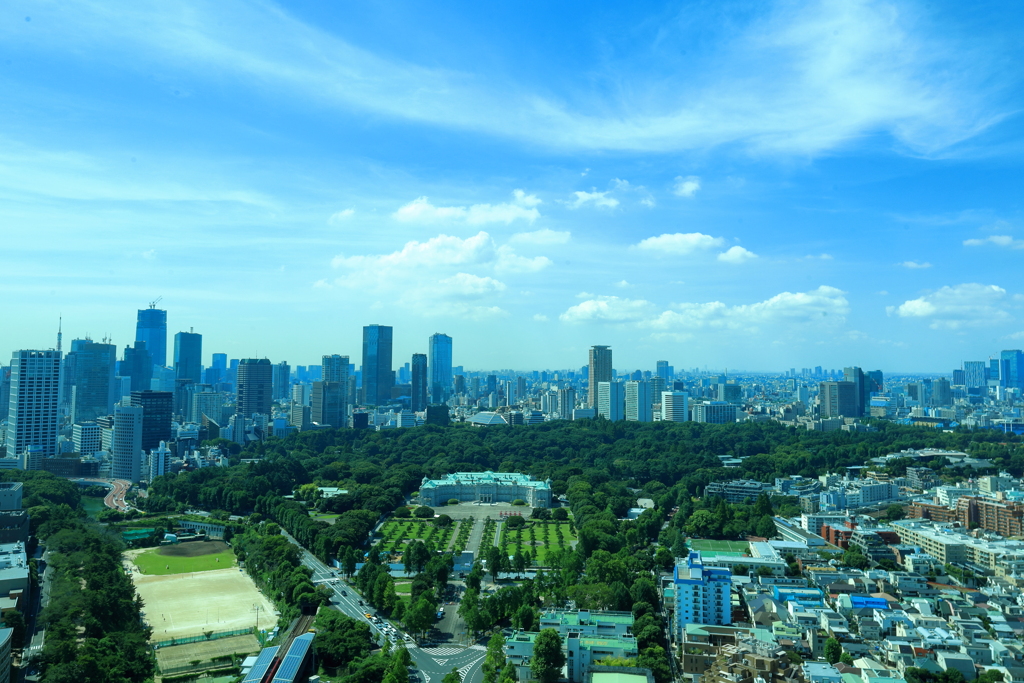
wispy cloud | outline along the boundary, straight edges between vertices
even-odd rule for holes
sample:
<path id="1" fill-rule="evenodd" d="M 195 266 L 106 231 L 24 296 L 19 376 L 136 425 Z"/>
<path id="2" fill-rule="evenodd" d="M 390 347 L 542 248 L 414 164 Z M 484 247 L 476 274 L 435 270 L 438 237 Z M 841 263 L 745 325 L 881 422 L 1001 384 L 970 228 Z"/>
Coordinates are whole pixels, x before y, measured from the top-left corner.
<path id="1" fill-rule="evenodd" d="M 570 241 L 571 237 L 571 233 L 567 231 L 556 231 L 546 228 L 540 230 L 513 234 L 509 239 L 509 244 L 551 245 L 564 244 Z"/>
<path id="2" fill-rule="evenodd" d="M 1000 247 L 1014 249 L 1024 249 L 1024 240 L 1016 239 L 1008 235 L 994 235 L 984 238 L 976 238 L 964 240 L 964 246 L 979 247 L 977 246 L 994 245 Z"/>
<path id="3" fill-rule="evenodd" d="M 931 268 L 932 264 L 928 262 L 919 262 L 910 260 L 912 261 L 905 261 L 897 265 L 910 269 L 924 269 Z"/>
<path id="4" fill-rule="evenodd" d="M 771 5 L 765 12 L 740 15 L 710 11 L 695 24 L 730 27 L 732 38 L 688 57 L 689 68 L 650 73 L 613 60 L 605 66 L 609 78 L 630 79 L 632 96 L 627 99 L 596 91 L 571 98 L 533 93 L 529 85 L 491 77 L 469 61 L 463 71 L 424 66 L 378 55 L 308 25 L 274 5 L 233 0 L 134 3 L 129 11 L 117 4 L 71 0 L 58 6 L 37 6 L 31 35 L 4 23 L 0 39 L 13 48 L 32 46 L 106 62 L 130 55 L 140 68 L 169 70 L 195 78 L 230 78 L 270 97 L 297 96 L 322 106 L 360 110 L 451 128 L 471 129 L 557 147 L 667 152 L 736 143 L 758 151 L 804 154 L 825 152 L 862 135 L 884 132 L 918 153 L 936 152 L 979 133 L 1003 116 L 985 83 L 1011 80 L 973 51 L 933 39 L 911 10 L 874 2 Z M 662 42 L 690 44 L 689 33 L 667 32 Z"/>
<path id="5" fill-rule="evenodd" d="M 513 201 L 499 204 L 477 204 L 469 206 L 435 206 L 424 195 L 399 208 L 392 216 L 399 221 L 413 223 L 464 222 L 471 225 L 481 225 L 491 223 L 503 223 L 508 224 L 516 220 L 525 220 L 531 223 L 541 216 L 536 206 L 542 202 L 536 196 L 527 194 L 521 190 L 514 190 Z"/>
<path id="6" fill-rule="evenodd" d="M 961 285 L 946 286 L 918 298 L 906 301 L 898 306 L 890 306 L 886 308 L 887 314 L 905 318 L 921 318 L 930 320 L 930 327 L 934 329 L 955 329 L 1004 323 L 1012 319 L 1011 315 L 1005 308 L 1008 297 L 1005 289 L 995 285 L 984 285 L 976 283 L 966 283 Z"/>
<path id="7" fill-rule="evenodd" d="M 338 225 L 343 223 L 352 218 L 355 214 L 355 210 L 351 208 L 347 208 L 331 215 L 328 220 L 328 223 L 332 225 Z"/>
<path id="8" fill-rule="evenodd" d="M 693 175 L 685 177 L 679 176 L 675 178 L 675 183 L 673 187 L 673 193 L 677 196 L 689 198 L 694 197 L 701 187 L 701 181 L 698 176 Z"/>
<path id="9" fill-rule="evenodd" d="M 659 236 L 647 238 L 636 244 L 633 248 L 675 255 L 686 255 L 698 250 L 702 250 L 725 245 L 724 238 L 712 236 L 698 232 L 696 233 L 681 233 L 663 234 Z"/>
<path id="10" fill-rule="evenodd" d="M 573 192 L 575 199 L 564 202 L 570 209 L 578 209 L 585 206 L 593 206 L 599 208 L 613 208 L 619 205 L 619 201 L 613 197 L 608 196 L 609 192 L 599 192 L 595 190 L 591 192 L 579 191 Z"/>
<path id="11" fill-rule="evenodd" d="M 740 246 L 736 245 L 718 255 L 717 259 L 722 262 L 734 264 L 740 264 L 758 258 L 756 254 Z"/>

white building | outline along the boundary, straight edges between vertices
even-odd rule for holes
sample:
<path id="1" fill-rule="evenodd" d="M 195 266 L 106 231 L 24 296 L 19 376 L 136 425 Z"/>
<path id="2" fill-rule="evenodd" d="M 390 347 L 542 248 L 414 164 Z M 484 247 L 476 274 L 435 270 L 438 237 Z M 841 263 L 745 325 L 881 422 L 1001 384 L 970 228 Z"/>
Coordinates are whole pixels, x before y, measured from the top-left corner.
<path id="1" fill-rule="evenodd" d="M 728 569 L 705 566 L 699 551 L 691 551 L 685 562 L 678 562 L 675 567 L 673 579 L 673 587 L 675 592 L 676 630 L 676 641 L 681 642 L 686 625 L 692 623 L 712 625 L 729 625 L 731 621 L 731 573 Z"/>
<path id="2" fill-rule="evenodd" d="M 101 430 L 100 426 L 94 422 L 85 422 L 87 423 L 74 424 L 72 430 L 72 441 L 74 445 L 74 451 L 83 456 L 90 456 L 102 449 Z"/>
<path id="3" fill-rule="evenodd" d="M 127 480 L 136 483 L 140 482 L 142 471 L 142 438 L 143 406 L 126 405 L 122 402 L 114 407 L 114 426 L 112 432 L 111 454 L 112 458 L 112 474 L 114 478 Z"/>
<path id="4" fill-rule="evenodd" d="M 684 422 L 690 420 L 688 400 L 688 392 L 666 391 L 661 393 L 661 421 Z"/>
<path id="5" fill-rule="evenodd" d="M 12 353 L 10 383 L 10 401 L 7 426 L 6 447 L 8 457 L 17 457 L 30 446 L 37 446 L 41 457 L 54 457 L 57 453 L 57 442 L 59 422 L 59 407 L 61 354 L 54 350 L 22 350 Z"/>
<path id="6" fill-rule="evenodd" d="M 704 401 L 699 403 L 695 403 L 693 407 L 693 421 L 698 422 L 720 424 L 732 423 L 736 421 L 737 407 L 730 403 L 722 401 Z"/>
<path id="7" fill-rule="evenodd" d="M 610 421 L 619 421 L 624 419 L 625 415 L 625 396 L 623 383 L 619 382 L 598 382 L 597 393 L 597 413 Z"/>
<path id="8" fill-rule="evenodd" d="M 640 381 L 626 381 L 625 386 L 625 420 L 630 421 L 653 422 L 651 386 L 648 382 Z"/>
<path id="9" fill-rule="evenodd" d="M 171 459 L 171 452 L 164 441 L 161 441 L 157 449 L 151 449 L 149 458 L 148 481 L 151 482 L 157 477 L 167 473 L 169 464 Z"/>

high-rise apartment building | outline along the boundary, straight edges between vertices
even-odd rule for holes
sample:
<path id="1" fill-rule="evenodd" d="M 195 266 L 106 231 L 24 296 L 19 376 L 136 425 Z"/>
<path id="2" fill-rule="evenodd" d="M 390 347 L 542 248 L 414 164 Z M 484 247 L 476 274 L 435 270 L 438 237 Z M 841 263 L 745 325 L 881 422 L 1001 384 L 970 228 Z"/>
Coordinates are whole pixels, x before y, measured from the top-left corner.
<path id="1" fill-rule="evenodd" d="M 951 384 L 947 378 L 943 377 L 935 380 L 932 384 L 931 404 L 937 407 L 948 406 L 952 405 L 952 399 Z"/>
<path id="2" fill-rule="evenodd" d="M 174 366 L 176 379 L 187 379 L 197 384 L 202 383 L 202 335 L 194 332 L 178 332 L 174 338 Z"/>
<path id="3" fill-rule="evenodd" d="M 426 354 L 413 354 L 411 364 L 411 387 L 410 408 L 414 411 L 421 411 L 425 410 L 428 404 L 428 358 Z"/>
<path id="4" fill-rule="evenodd" d="M 446 334 L 436 333 L 430 336 L 428 343 L 429 356 L 428 361 L 429 391 L 430 403 L 437 404 L 445 403 L 450 395 L 452 379 L 452 338 Z"/>
<path id="5" fill-rule="evenodd" d="M 610 421 L 619 421 L 625 418 L 625 397 L 624 384 L 620 382 L 607 381 L 597 383 L 597 413 Z"/>
<path id="6" fill-rule="evenodd" d="M 675 372 L 673 367 L 669 365 L 668 361 L 661 360 L 656 362 L 656 370 L 655 375 L 666 383 L 672 380 L 674 377 Z"/>
<path id="7" fill-rule="evenodd" d="M 640 381 L 626 381 L 625 386 L 625 420 L 633 421 L 649 422 L 653 420 L 651 386 L 648 382 Z"/>
<path id="8" fill-rule="evenodd" d="M 137 483 L 141 480 L 143 450 L 144 408 L 140 405 L 129 405 L 121 403 L 114 407 L 111 447 L 111 473 L 114 479 L 122 479 Z"/>
<path id="9" fill-rule="evenodd" d="M 224 403 L 224 396 L 219 391 L 215 391 L 210 385 L 198 385 L 196 390 L 191 393 L 188 409 L 188 420 L 193 423 L 201 424 L 204 416 L 219 423 L 222 419 L 222 407 Z"/>
<path id="10" fill-rule="evenodd" d="M 149 351 L 154 365 L 167 366 L 167 314 L 165 310 L 157 309 L 152 303 L 149 309 L 138 310 L 136 333 L 136 341 L 145 342 L 145 348 Z"/>
<path id="11" fill-rule="evenodd" d="M 723 568 L 705 567 L 699 551 L 691 551 L 685 562 L 676 565 L 674 573 L 676 633 L 681 636 L 688 624 L 727 625 L 731 623 L 731 571 Z"/>
<path id="12" fill-rule="evenodd" d="M 349 368 L 350 360 L 348 356 L 344 356 L 337 354 L 327 355 L 322 356 L 321 377 L 324 381 L 341 383 L 346 382 L 349 374 Z"/>
<path id="13" fill-rule="evenodd" d="M 373 324 L 363 327 L 362 372 L 364 400 L 367 405 L 385 405 L 389 403 L 394 379 L 392 361 L 393 327 Z"/>
<path id="14" fill-rule="evenodd" d="M 819 401 L 820 415 L 821 419 L 840 417 L 860 417 L 862 414 L 859 407 L 859 397 L 857 393 L 857 386 L 854 382 L 846 381 L 828 381 L 819 383 Z"/>
<path id="15" fill-rule="evenodd" d="M 18 457 L 31 446 L 42 457 L 52 457 L 56 455 L 59 423 L 59 405 L 61 354 L 55 350 L 21 350 L 13 353 L 11 362 L 10 399 L 7 415 L 8 420 L 6 442 L 7 457 Z"/>
<path id="16" fill-rule="evenodd" d="M 721 424 L 733 423 L 736 421 L 737 407 L 733 404 L 723 401 L 702 401 L 694 404 L 692 408 L 692 418 L 694 422 L 704 423 Z"/>
<path id="17" fill-rule="evenodd" d="M 682 422 L 690 421 L 689 400 L 689 393 L 680 391 L 665 391 L 661 393 L 661 421 Z"/>
<path id="18" fill-rule="evenodd" d="M 70 415 L 73 423 L 93 421 L 100 416 L 110 414 L 114 403 L 119 399 L 115 378 L 117 348 L 114 344 L 98 343 L 86 340 L 72 340 L 71 350 L 65 360 L 65 381 L 68 394 L 65 398 L 70 403 Z"/>
<path id="19" fill-rule="evenodd" d="M 561 419 L 571 419 L 574 410 L 576 406 L 576 390 L 571 386 L 567 386 L 558 391 L 557 411 Z"/>
<path id="20" fill-rule="evenodd" d="M 597 389 L 599 382 L 612 382 L 612 349 L 608 346 L 592 346 L 589 352 L 588 367 L 588 407 L 597 407 Z"/>
<path id="21" fill-rule="evenodd" d="M 254 414 L 270 415 L 273 397 L 272 365 L 269 359 L 242 359 L 238 362 L 236 385 L 236 412 L 249 419 Z"/>
<path id="22" fill-rule="evenodd" d="M 171 453 L 165 442 L 161 442 L 157 448 L 150 451 L 148 473 L 147 481 L 151 482 L 157 477 L 167 473 L 171 458 Z"/>
<path id="23" fill-rule="evenodd" d="M 172 419 L 174 411 L 174 396 L 173 392 L 146 390 L 142 391 L 132 391 L 130 397 L 130 405 L 138 407 L 143 409 L 143 420 L 140 434 L 141 442 L 140 448 L 146 451 L 158 447 L 161 441 L 171 441 Z"/>

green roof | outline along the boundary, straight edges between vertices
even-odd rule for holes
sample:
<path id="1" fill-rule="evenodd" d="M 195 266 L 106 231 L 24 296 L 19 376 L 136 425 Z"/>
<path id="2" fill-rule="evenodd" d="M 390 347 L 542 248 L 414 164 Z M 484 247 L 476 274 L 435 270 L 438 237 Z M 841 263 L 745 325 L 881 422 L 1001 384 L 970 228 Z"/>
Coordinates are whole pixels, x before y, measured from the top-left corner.
<path id="1" fill-rule="evenodd" d="M 647 677 L 639 674 L 604 672 L 594 672 L 592 675 L 592 683 L 647 683 Z"/>

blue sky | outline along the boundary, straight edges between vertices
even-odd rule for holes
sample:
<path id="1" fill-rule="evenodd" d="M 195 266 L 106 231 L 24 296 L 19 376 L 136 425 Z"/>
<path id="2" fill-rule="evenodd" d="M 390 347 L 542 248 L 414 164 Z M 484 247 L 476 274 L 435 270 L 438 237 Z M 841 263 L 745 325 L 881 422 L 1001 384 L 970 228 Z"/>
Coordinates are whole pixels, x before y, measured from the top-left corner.
<path id="1" fill-rule="evenodd" d="M 651 368 L 661 358 L 677 366 L 762 370 L 854 364 L 891 371 L 947 371 L 961 362 L 1024 345 L 1021 46 L 1024 10 L 1018 2 L 960 3 L 505 3 L 312 2 L 9 1 L 0 6 L 0 289 L 0 350 L 50 346 L 59 314 L 67 337 L 110 335 L 120 347 L 133 340 L 135 310 L 161 295 L 172 332 L 191 328 L 204 334 L 204 351 L 313 364 L 324 353 L 359 355 L 362 324 L 394 325 L 397 361 L 426 350 L 427 335 L 440 330 L 454 337 L 455 363 L 471 368 L 579 368 L 591 344 L 612 344 L 617 369 Z"/>

